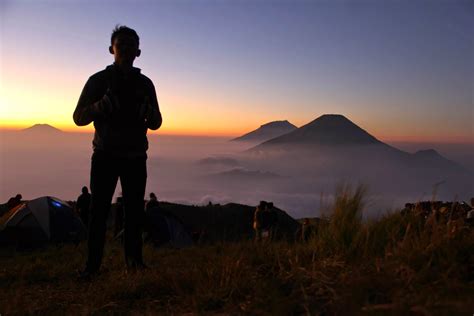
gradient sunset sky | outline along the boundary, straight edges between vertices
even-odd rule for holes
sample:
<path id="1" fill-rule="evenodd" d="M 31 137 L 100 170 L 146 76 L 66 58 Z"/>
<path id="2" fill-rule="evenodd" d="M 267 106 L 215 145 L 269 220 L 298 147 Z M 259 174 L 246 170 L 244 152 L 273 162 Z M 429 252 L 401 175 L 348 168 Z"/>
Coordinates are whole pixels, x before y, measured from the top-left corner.
<path id="1" fill-rule="evenodd" d="M 160 134 L 238 135 L 252 130 L 269 121 L 286 119 L 299 127 L 326 113 L 341 113 L 381 140 L 395 140 L 450 142 L 474 142 L 474 1 L 417 1 L 411 0 L 337 1 L 95 1 L 18 1 L 0 0 L 1 46 L 0 128 L 23 128 L 38 123 L 47 123 L 68 131 L 93 131 L 92 125 L 80 128 L 73 125 L 72 114 L 87 77 L 113 63 L 113 56 L 108 53 L 111 31 L 117 23 L 134 28 L 140 35 L 142 54 L 135 63 L 155 84 L 164 121 Z"/>

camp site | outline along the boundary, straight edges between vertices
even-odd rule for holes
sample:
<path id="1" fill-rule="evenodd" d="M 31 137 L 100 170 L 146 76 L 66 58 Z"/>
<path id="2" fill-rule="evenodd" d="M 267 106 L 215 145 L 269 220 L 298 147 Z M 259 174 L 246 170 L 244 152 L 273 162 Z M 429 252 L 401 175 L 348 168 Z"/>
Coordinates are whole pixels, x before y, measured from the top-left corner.
<path id="1" fill-rule="evenodd" d="M 333 207 L 333 213 L 324 218 L 294 219 L 282 210 L 278 210 L 279 233 L 277 239 L 255 242 L 252 224 L 255 207 L 238 204 L 185 205 L 162 202 L 148 214 L 146 230 L 143 235 L 145 256 L 151 270 L 131 275 L 124 272 L 121 255 L 122 231 L 114 235 L 114 203 L 108 223 L 105 266 L 98 278 L 89 283 L 78 282 L 75 272 L 86 255 L 86 226 L 74 211 L 74 201 L 66 202 L 56 197 L 46 196 L 27 201 L 4 213 L 1 219 L 1 257 L 4 264 L 0 277 L 3 292 L 0 304 L 4 313 L 54 313 L 60 310 L 70 313 L 109 313 L 133 312 L 149 314 L 162 313 L 220 313 L 241 314 L 266 313 L 298 314 L 308 310 L 341 313 L 357 308 L 363 312 L 416 313 L 420 310 L 447 310 L 466 311 L 473 306 L 465 303 L 472 294 L 472 243 L 474 222 L 468 215 L 471 209 L 466 203 L 432 202 L 408 203 L 405 209 L 373 222 L 362 222 L 358 216 L 359 201 L 356 192 L 346 192 Z M 442 295 L 435 302 L 424 293 L 409 288 L 400 293 L 398 289 L 406 284 L 432 284 L 434 291 L 430 295 Z M 444 292 L 448 287 L 457 295 Z M 343 296 L 355 292 L 361 296 Z"/>

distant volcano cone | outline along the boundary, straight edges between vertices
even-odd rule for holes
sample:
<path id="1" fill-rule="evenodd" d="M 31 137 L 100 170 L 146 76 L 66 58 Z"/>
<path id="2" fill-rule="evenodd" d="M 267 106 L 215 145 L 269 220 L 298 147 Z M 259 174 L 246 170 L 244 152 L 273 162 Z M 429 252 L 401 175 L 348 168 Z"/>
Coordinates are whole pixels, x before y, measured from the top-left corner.
<path id="1" fill-rule="evenodd" d="M 48 124 L 36 124 L 28 128 L 26 128 L 22 130 L 23 132 L 46 133 L 55 133 L 62 132 L 61 130 L 52 126 Z"/>
<path id="2" fill-rule="evenodd" d="M 268 140 L 288 133 L 293 131 L 297 129 L 297 127 L 286 120 L 282 121 L 276 121 L 261 125 L 258 129 L 248 133 L 244 135 L 231 140 L 234 141 L 238 141 L 259 142 L 263 142 Z"/>
<path id="3" fill-rule="evenodd" d="M 327 114 L 321 116 L 309 123 L 292 132 L 270 140 L 257 147 L 285 145 L 287 144 L 324 145 L 354 145 L 377 144 L 382 144 L 381 142 L 361 128 L 342 115 Z"/>

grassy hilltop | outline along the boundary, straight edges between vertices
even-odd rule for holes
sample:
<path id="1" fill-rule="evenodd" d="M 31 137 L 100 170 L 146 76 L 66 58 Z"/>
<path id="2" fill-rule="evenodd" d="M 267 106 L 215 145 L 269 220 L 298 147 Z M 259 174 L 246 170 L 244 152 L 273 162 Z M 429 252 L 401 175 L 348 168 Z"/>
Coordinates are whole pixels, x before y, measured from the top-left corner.
<path id="1" fill-rule="evenodd" d="M 78 246 L 68 245 L 27 252 L 17 252 L 5 249 L 1 251 L 0 286 L 0 315 L 33 313 L 48 314 L 128 313 L 141 314 L 217 314 L 281 315 L 304 314 L 312 315 L 351 314 L 389 315 L 472 314 L 474 307 L 474 230 L 459 221 L 446 221 L 432 217 L 425 219 L 415 214 L 404 215 L 393 213 L 373 222 L 361 222 L 361 212 L 364 193 L 362 187 L 352 191 L 346 188 L 339 191 L 328 224 L 319 227 L 313 238 L 306 243 L 279 242 L 256 244 L 247 239 L 240 242 L 221 242 L 182 249 L 155 249 L 145 245 L 144 256 L 152 270 L 135 274 L 124 274 L 123 253 L 119 243 L 109 240 L 106 247 L 102 274 L 90 283 L 77 283 L 75 270 L 82 267 L 85 260 L 86 248 L 84 244 Z"/>

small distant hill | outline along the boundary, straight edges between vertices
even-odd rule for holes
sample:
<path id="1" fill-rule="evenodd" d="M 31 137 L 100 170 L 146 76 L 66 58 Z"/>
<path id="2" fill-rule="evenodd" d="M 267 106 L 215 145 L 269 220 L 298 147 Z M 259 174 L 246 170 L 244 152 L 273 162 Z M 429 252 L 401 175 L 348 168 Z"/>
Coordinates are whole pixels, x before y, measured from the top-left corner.
<path id="1" fill-rule="evenodd" d="M 275 173 L 271 172 L 256 170 L 249 170 L 242 168 L 235 168 L 230 170 L 217 173 L 210 175 L 209 177 L 217 179 L 223 179 L 221 180 L 229 179 L 240 180 L 242 181 L 271 180 L 283 177 Z"/>
<path id="2" fill-rule="evenodd" d="M 201 165 L 210 166 L 220 165 L 225 166 L 232 166 L 230 167 L 238 166 L 239 164 L 237 160 L 232 158 L 224 157 L 208 157 L 198 161 L 197 164 Z"/>
<path id="3" fill-rule="evenodd" d="M 47 133 L 51 133 L 51 134 L 55 133 L 59 133 L 63 132 L 59 129 L 48 124 L 36 124 L 32 126 L 21 130 L 22 132 L 33 133 L 43 133 L 41 134 Z"/>
<path id="4" fill-rule="evenodd" d="M 275 121 L 262 125 L 257 129 L 244 135 L 231 140 L 231 141 L 252 142 L 263 142 L 282 135 L 289 133 L 297 129 L 297 127 L 286 120 L 282 121 Z"/>

